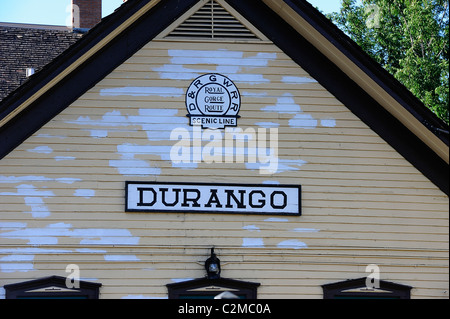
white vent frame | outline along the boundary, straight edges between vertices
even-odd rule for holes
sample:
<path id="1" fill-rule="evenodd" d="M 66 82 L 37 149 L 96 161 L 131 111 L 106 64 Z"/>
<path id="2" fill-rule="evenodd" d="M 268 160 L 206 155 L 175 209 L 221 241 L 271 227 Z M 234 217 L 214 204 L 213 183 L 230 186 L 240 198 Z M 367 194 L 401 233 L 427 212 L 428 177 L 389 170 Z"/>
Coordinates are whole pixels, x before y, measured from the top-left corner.
<path id="1" fill-rule="evenodd" d="M 253 43 L 270 42 L 270 40 L 265 36 L 235 10 L 223 0 L 201 0 L 155 38 L 159 40 L 180 41 L 184 41 L 188 40 L 195 41 L 230 42 L 249 42 Z M 170 36 L 174 31 L 193 16 L 199 12 L 200 10 L 211 2 L 215 2 L 225 10 L 230 15 L 235 19 L 253 35 L 253 37 L 246 37 L 242 32 L 240 36 L 238 31 L 235 33 L 225 33 L 225 36 L 219 36 L 222 34 L 219 27 L 219 32 L 214 33 L 214 17 L 212 14 L 212 25 L 213 33 L 210 35 L 208 30 L 204 37 L 202 36 L 200 31 L 194 32 L 195 36 L 190 36 L 188 31 L 185 35 L 175 36 Z"/>

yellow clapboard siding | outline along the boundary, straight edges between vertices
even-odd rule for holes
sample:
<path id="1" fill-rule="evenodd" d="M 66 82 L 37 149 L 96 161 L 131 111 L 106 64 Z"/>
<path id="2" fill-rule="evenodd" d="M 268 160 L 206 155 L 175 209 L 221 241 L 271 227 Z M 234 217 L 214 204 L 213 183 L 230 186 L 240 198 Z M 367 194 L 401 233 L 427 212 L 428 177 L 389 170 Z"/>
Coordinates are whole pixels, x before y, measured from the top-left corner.
<path id="1" fill-rule="evenodd" d="M 144 297 L 167 298 L 167 283 L 204 276 L 203 264 L 214 245 L 222 263 L 224 277 L 260 283 L 258 298 L 322 298 L 321 285 L 366 276 L 365 267 L 369 264 L 379 264 L 382 279 L 415 287 L 412 292 L 413 298 L 449 298 L 444 292 L 448 286 L 448 198 L 416 169 L 279 49 L 271 44 L 194 43 L 187 41 L 152 41 L 53 119 L 0 162 L 0 262 L 3 267 L 23 267 L 31 271 L 0 271 L 4 283 L 14 283 L 55 274 L 65 276 L 65 266 L 70 263 L 79 264 L 83 278 L 102 283 L 101 298 Z M 266 175 L 241 163 L 199 163 L 196 167 L 184 168 L 173 166 L 167 154 L 176 142 L 168 138 L 175 127 L 189 128 L 185 100 L 186 89 L 195 77 L 208 72 L 218 72 L 234 78 L 242 97 L 239 128 L 277 127 L 280 164 L 292 165 L 289 170 Z M 125 181 L 195 182 L 246 184 L 276 183 L 302 185 L 302 217 L 280 216 L 173 213 L 125 213 Z M 295 117 L 311 119 L 313 125 L 307 128 L 295 127 Z M 144 162 L 151 169 L 147 172 L 136 171 Z M 135 150 L 127 152 L 120 147 L 135 145 Z M 297 160 L 305 162 L 295 166 Z"/>
<path id="2" fill-rule="evenodd" d="M 326 216 L 326 218 L 320 218 L 320 216 L 310 216 L 307 221 L 301 223 L 301 227 L 293 228 L 288 224 L 280 223 L 276 226 L 257 219 L 257 215 L 253 221 L 246 221 L 232 222 L 226 219 L 220 221 L 220 225 L 214 227 L 214 230 L 223 231 L 240 231 L 236 234 L 242 233 L 242 230 L 250 229 L 248 233 L 249 235 L 253 232 L 249 226 L 258 227 L 253 234 L 265 231 L 274 231 L 275 228 L 289 237 L 299 237 L 320 238 L 324 233 L 349 232 L 374 232 L 385 233 L 418 234 L 422 233 L 437 234 L 437 235 L 444 234 L 446 230 L 445 225 L 440 225 L 445 219 L 443 215 L 441 219 L 412 218 L 415 214 L 405 214 L 404 218 L 397 217 L 388 219 L 383 216 L 377 216 L 375 212 L 374 215 L 361 218 L 350 225 L 344 222 L 342 215 L 332 216 Z M 152 213 L 152 220 L 158 224 L 149 223 L 145 214 L 138 216 L 128 217 L 128 219 L 119 219 L 109 215 L 109 219 L 101 219 L 91 221 L 90 228 L 99 229 L 106 226 L 109 228 L 123 228 L 140 230 L 140 232 L 146 229 L 150 230 L 161 231 L 169 229 L 176 229 L 207 230 L 212 228 L 212 223 L 204 221 L 200 215 L 196 220 L 186 221 L 178 220 L 177 215 L 168 215 L 163 218 L 161 214 Z M 43 221 L 37 220 L 26 225 L 31 228 L 44 228 L 50 224 L 54 225 L 51 229 L 65 229 L 65 225 L 58 226 L 58 218 L 65 219 L 70 218 L 67 213 L 56 212 Z M 77 213 L 77 215 L 72 217 L 74 222 L 72 226 L 77 228 L 80 222 L 89 217 L 87 214 Z M 12 230 L 19 227 L 5 225 L 2 230 Z M 411 221 L 403 222 L 407 218 L 411 219 Z M 9 220 L 6 215 L 4 221 Z M 120 220 L 120 227 L 116 226 Z"/>

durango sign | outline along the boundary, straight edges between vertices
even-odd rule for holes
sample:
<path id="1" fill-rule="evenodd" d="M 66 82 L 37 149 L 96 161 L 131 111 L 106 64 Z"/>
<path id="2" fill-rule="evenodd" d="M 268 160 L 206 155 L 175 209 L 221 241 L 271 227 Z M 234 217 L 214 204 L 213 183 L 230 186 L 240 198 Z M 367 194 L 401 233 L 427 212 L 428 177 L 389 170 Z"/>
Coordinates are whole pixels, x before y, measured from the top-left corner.
<path id="1" fill-rule="evenodd" d="M 256 214 L 293 215 L 301 215 L 301 185 L 250 185 L 191 183 L 158 183 L 126 182 L 126 212 L 178 212 L 211 213 Z"/>

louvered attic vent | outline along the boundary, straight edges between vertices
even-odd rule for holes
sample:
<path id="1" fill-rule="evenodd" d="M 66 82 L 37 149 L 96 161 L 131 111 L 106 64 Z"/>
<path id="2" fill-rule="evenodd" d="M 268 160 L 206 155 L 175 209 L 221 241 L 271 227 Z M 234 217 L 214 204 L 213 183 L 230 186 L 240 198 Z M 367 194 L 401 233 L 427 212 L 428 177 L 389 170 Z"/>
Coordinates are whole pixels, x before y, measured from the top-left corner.
<path id="1" fill-rule="evenodd" d="M 257 36 L 232 15 L 218 3 L 215 0 L 211 0 L 178 26 L 165 37 L 168 38 L 190 38 L 213 39 L 230 39 L 253 40 L 260 40 Z"/>

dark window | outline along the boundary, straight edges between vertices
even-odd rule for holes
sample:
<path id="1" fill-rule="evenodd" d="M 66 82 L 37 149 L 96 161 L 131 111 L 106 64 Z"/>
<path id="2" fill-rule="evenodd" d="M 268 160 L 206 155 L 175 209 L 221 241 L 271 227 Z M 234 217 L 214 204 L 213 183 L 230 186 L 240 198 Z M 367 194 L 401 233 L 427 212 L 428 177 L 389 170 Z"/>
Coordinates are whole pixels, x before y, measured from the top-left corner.
<path id="1" fill-rule="evenodd" d="M 213 279 L 201 278 L 179 283 L 169 284 L 167 285 L 168 289 L 169 299 L 213 299 L 221 294 L 232 294 L 239 299 L 257 299 L 257 287 L 261 284 L 223 278 Z"/>
<path id="2" fill-rule="evenodd" d="M 324 299 L 410 299 L 410 291 L 413 287 L 380 280 L 379 288 L 367 288 L 366 283 L 366 277 L 363 278 L 355 279 L 324 285 L 322 286 Z"/>
<path id="3" fill-rule="evenodd" d="M 94 283 L 83 281 L 79 282 L 79 288 L 67 288 L 66 283 L 66 277 L 52 276 L 29 281 L 6 285 L 4 287 L 6 295 L 6 299 L 99 299 L 99 289 L 102 285 L 99 283 Z"/>

